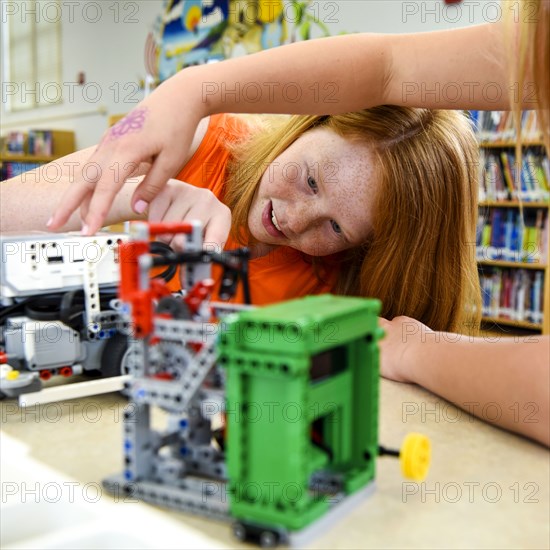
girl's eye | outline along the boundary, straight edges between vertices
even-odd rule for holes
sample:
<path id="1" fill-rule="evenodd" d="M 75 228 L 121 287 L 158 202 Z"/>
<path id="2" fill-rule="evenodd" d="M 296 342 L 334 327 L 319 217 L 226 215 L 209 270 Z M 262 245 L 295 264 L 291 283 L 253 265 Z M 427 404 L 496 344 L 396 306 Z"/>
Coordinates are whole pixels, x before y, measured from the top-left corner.
<path id="1" fill-rule="evenodd" d="M 333 220 L 330 221 L 331 225 L 334 232 L 339 235 L 342 234 L 342 230 L 338 223 Z"/>
<path id="2" fill-rule="evenodd" d="M 314 191 L 318 191 L 318 187 L 316 181 L 313 176 L 308 176 L 307 181 L 308 186 Z"/>

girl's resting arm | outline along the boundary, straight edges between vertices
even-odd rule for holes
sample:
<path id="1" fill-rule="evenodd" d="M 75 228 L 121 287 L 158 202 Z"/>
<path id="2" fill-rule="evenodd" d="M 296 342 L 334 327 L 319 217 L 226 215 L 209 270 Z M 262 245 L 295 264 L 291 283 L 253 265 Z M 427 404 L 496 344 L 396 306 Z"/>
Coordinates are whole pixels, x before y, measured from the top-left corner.
<path id="1" fill-rule="evenodd" d="M 483 338 L 432 331 L 420 322 L 406 317 L 398 317 L 391 321 L 381 320 L 386 336 L 381 342 L 381 372 L 384 377 L 401 382 L 415 383 L 441 396 L 478 417 L 509 430 L 516 432 L 550 446 L 550 337 L 540 335 L 517 338 Z"/>

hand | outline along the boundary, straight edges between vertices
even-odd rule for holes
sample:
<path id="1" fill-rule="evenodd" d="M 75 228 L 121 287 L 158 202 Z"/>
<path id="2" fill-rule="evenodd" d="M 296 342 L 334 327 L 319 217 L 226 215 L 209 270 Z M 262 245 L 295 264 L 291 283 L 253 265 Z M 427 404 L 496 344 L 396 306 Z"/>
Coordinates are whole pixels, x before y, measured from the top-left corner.
<path id="1" fill-rule="evenodd" d="M 150 163 L 150 167 L 143 181 L 134 192 L 131 203 L 135 212 L 142 213 L 164 186 L 166 181 L 180 171 L 186 160 L 196 127 L 203 116 L 204 106 L 196 86 L 191 86 L 185 70 L 164 83 L 125 117 L 105 133 L 102 140 L 88 162 L 95 163 L 98 169 L 93 171 L 97 176 L 74 181 L 53 214 L 48 226 L 52 231 L 64 225 L 73 212 L 80 207 L 83 224 L 82 232 L 89 235 L 94 233 L 102 226 L 116 195 L 128 177 L 135 175 L 140 164 Z"/>
<path id="2" fill-rule="evenodd" d="M 204 232 L 204 244 L 213 247 L 215 251 L 223 251 L 231 226 L 231 212 L 229 208 L 216 198 L 214 194 L 209 190 L 197 187 L 171 178 L 149 205 L 148 216 L 149 221 L 176 222 L 200 220 L 203 224 Z M 175 250 L 183 250 L 184 236 L 179 234 L 177 235 L 160 235 L 159 240 L 168 244 Z"/>
<path id="3" fill-rule="evenodd" d="M 414 383 L 412 370 L 414 357 L 419 344 L 424 340 L 426 333 L 434 333 L 431 329 L 417 320 L 404 316 L 399 316 L 390 321 L 383 318 L 379 318 L 379 322 L 386 334 L 384 338 L 380 341 L 380 372 L 383 377 L 400 382 Z"/>

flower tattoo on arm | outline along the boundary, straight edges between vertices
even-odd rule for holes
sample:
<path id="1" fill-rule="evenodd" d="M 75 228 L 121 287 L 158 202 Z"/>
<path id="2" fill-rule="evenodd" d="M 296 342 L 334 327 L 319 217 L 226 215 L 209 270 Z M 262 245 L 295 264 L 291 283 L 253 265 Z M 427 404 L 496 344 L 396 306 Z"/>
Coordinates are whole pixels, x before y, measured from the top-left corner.
<path id="1" fill-rule="evenodd" d="M 145 107 L 138 107 L 130 112 L 130 113 L 116 123 L 108 132 L 106 136 L 108 140 L 116 140 L 128 134 L 138 132 L 142 129 L 146 119 L 148 109 Z"/>

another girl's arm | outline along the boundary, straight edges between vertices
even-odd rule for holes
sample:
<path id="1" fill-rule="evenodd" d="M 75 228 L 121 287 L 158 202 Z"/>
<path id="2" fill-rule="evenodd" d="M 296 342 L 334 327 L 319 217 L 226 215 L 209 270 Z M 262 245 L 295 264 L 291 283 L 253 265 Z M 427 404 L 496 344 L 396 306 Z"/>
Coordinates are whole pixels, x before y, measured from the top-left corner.
<path id="1" fill-rule="evenodd" d="M 105 221 L 106 226 L 128 221 L 149 219 L 153 221 L 174 222 L 199 220 L 204 224 L 204 243 L 212 250 L 223 251 L 231 226 L 231 213 L 228 207 L 218 200 L 211 191 L 180 181 L 172 179 L 153 200 L 146 212 L 137 215 L 131 207 L 131 196 L 144 177 L 138 176 L 127 180 L 113 203 Z M 59 202 L 71 183 L 67 177 L 61 178 L 54 182 L 34 181 L 40 174 L 29 173 L 25 175 L 2 182 L 0 189 L 0 230 L 4 232 L 11 231 L 24 232 L 34 230 L 47 231 L 47 217 L 53 206 Z M 158 238 L 178 250 L 183 248 L 183 236 L 162 235 Z M 64 231 L 80 230 L 81 222 L 76 212 L 63 227 Z M 69 162 L 75 162 L 76 154 L 65 158 Z"/>
<path id="2" fill-rule="evenodd" d="M 33 230 L 48 231 L 48 220 L 53 209 L 60 203 L 67 192 L 77 179 L 86 181 L 98 169 L 97 165 L 90 163 L 89 159 L 96 147 L 91 147 L 76 152 L 21 175 L 2 182 L 0 186 L 0 228 L 2 232 L 9 231 L 23 232 Z M 120 192 L 111 206 L 105 220 L 105 226 L 124 221 L 140 218 L 130 207 L 130 199 L 141 179 L 136 178 L 123 185 Z M 75 211 L 64 225 L 58 229 L 66 231 L 81 230 L 82 224 L 79 213 Z M 133 171 L 135 176 L 143 175 L 149 166 L 142 164 Z M 81 207 L 85 213 L 88 205 L 82 203 Z"/>
<path id="3" fill-rule="evenodd" d="M 550 446 L 550 337 L 540 336 L 516 338 L 476 338 L 460 335 L 432 331 L 420 322 L 406 317 L 398 317 L 390 322 L 385 320 L 381 321 L 387 336 L 381 341 L 381 372 L 384 377 L 401 382 L 415 383 L 443 397 L 463 409 L 487 421 Z"/>

